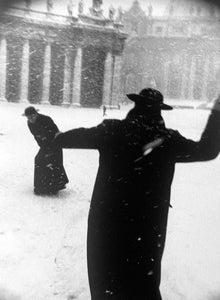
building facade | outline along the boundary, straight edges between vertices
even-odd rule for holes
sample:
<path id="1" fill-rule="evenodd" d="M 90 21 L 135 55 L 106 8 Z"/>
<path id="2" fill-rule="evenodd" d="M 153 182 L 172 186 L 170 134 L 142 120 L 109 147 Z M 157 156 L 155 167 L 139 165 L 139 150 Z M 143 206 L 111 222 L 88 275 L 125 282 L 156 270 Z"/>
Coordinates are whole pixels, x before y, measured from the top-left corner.
<path id="1" fill-rule="evenodd" d="M 118 23 L 111 19 L 103 17 L 99 1 L 93 1 L 93 5 L 88 13 L 83 12 L 83 2 L 79 3 L 77 15 L 72 15 L 71 7 L 67 7 L 70 15 L 66 16 L 52 13 L 52 7 L 48 6 L 48 12 L 41 12 L 30 9 L 30 5 L 25 8 L 12 7 L 6 11 L 0 17 L 0 100 L 17 103 L 22 102 L 37 104 L 45 104 L 90 107 L 99 107 L 103 105 L 115 106 L 118 98 L 121 94 L 120 75 L 121 57 L 127 35 L 123 32 L 121 23 Z"/>
<path id="2" fill-rule="evenodd" d="M 219 12 L 212 7 L 206 8 L 199 6 L 190 6 L 184 15 L 175 14 L 175 9 L 182 7 L 175 7 L 175 0 L 171 0 L 166 15 L 158 17 L 153 16 L 153 7 L 150 5 L 147 12 L 143 11 L 137 0 L 135 0 L 131 8 L 124 15 L 124 28 L 128 35 L 123 56 L 122 71 L 121 75 L 124 94 L 132 92 L 138 92 L 144 87 L 149 86 L 157 88 L 164 94 L 166 98 L 177 99 L 196 100 L 209 102 L 220 93 L 220 31 Z"/>

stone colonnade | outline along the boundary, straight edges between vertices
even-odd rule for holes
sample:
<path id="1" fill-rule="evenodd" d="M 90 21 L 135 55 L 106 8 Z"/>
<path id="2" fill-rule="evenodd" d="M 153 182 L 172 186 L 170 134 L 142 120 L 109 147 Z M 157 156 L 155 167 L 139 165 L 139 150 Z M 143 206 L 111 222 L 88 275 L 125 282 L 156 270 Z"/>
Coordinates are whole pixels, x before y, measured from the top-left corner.
<path id="1" fill-rule="evenodd" d="M 198 38 L 193 39 L 183 38 L 162 38 L 148 37 L 142 40 L 134 38 L 130 40 L 125 49 L 123 59 L 122 75 L 124 94 L 132 92 L 138 92 L 144 87 L 149 86 L 160 89 L 166 98 L 186 100 L 195 100 L 206 102 L 212 101 L 220 92 L 220 64 L 219 39 L 207 39 L 202 41 Z M 129 58 L 135 53 L 135 59 Z"/>
<path id="2" fill-rule="evenodd" d="M 162 76 L 163 88 L 164 95 L 169 98 L 176 98 L 192 100 L 210 101 L 220 93 L 220 85 L 218 84 L 220 69 L 220 56 L 217 58 L 214 53 L 203 53 L 203 55 L 190 55 L 185 52 L 179 54 L 180 59 L 179 64 L 175 65 L 176 69 L 176 73 L 172 71 L 173 63 L 172 59 L 171 59 L 164 63 L 164 70 L 161 75 Z M 215 58 L 213 61 L 213 56 Z M 170 84 L 173 82 L 173 85 Z"/>
<path id="3" fill-rule="evenodd" d="M 104 61 L 96 62 L 98 66 L 92 67 L 93 61 L 88 59 L 89 66 L 87 63 L 87 57 L 84 55 L 85 51 L 85 47 L 81 46 L 74 48 L 68 45 L 62 45 L 53 41 L 20 38 L 16 38 L 8 36 L 1 36 L 0 41 L 0 101 L 17 102 L 23 102 L 37 104 L 46 104 L 100 107 L 101 105 L 115 106 L 120 96 L 120 82 L 121 54 L 115 54 L 106 48 L 95 49 L 102 52 Z M 99 63 L 103 66 L 103 72 L 102 76 L 97 77 L 99 70 Z M 93 96 L 93 89 L 99 89 Z M 88 93 L 84 95 L 84 89 L 88 89 Z M 85 74 L 85 69 L 91 70 Z M 89 51 L 89 44 L 86 49 Z"/>

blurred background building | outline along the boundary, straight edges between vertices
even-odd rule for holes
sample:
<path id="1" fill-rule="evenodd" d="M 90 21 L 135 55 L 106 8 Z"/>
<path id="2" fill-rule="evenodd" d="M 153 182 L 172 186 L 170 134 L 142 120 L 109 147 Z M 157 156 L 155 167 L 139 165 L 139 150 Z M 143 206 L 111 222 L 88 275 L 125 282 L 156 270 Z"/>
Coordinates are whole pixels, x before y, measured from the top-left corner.
<path id="1" fill-rule="evenodd" d="M 60 11 L 54 9 L 56 0 L 41 0 L 40 10 L 34 7 L 34 0 L 23 0 L 17 2 L 0 15 L 0 100 L 17 103 L 22 102 L 37 104 L 46 104 L 91 107 L 99 107 L 103 105 L 114 107 L 129 101 L 125 95 L 129 93 L 139 92 L 143 87 L 149 86 L 159 89 L 168 99 L 210 102 L 220 91 L 220 12 L 214 5 L 203 5 L 201 1 L 173 0 L 166 0 L 167 5 L 164 12 L 160 15 L 155 15 L 157 0 L 149 0 L 143 9 L 139 0 L 134 0 L 126 11 L 121 6 L 117 7 L 110 5 L 106 11 L 106 1 L 98 0 L 93 0 L 90 6 L 82 0 L 67 0 Z"/>
<path id="2" fill-rule="evenodd" d="M 73 105 L 87 107 L 99 107 L 103 105 L 116 106 L 118 98 L 121 98 L 120 77 L 121 56 L 123 51 L 126 35 L 122 31 L 122 25 L 116 22 L 110 14 L 108 18 L 103 16 L 101 5 L 102 1 L 98 0 L 94 1 L 88 11 L 84 11 L 84 4 L 82 0 L 75 5 L 71 0 L 67 5 L 67 15 L 53 13 L 53 0 L 45 0 L 46 12 L 32 9 L 32 1 L 23 1 L 23 7 L 12 6 L 3 12 L 0 17 L 0 97 L 1 101 L 16 102 L 24 102 L 36 104 Z"/>
<path id="3" fill-rule="evenodd" d="M 219 10 L 213 5 L 208 5 L 204 6 L 201 2 L 188 2 L 187 5 L 180 5 L 180 1 L 170 0 L 163 16 L 154 16 L 154 7 L 150 2 L 146 12 L 141 7 L 138 0 L 135 0 L 129 10 L 124 13 L 123 20 L 124 28 L 128 35 L 125 50 L 123 55 L 122 74 L 122 82 L 124 93 L 137 92 L 146 86 L 158 88 L 167 98 L 174 99 L 210 101 L 220 92 L 220 19 Z"/>

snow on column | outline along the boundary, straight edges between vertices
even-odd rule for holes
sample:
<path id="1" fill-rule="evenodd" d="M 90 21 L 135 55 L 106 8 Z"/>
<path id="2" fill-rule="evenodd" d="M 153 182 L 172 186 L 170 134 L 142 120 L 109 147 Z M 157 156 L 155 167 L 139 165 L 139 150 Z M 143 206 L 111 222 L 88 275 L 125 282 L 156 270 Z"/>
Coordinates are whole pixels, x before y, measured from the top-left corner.
<path id="1" fill-rule="evenodd" d="M 61 104 L 66 105 L 70 105 L 71 103 L 71 70 L 70 59 L 70 55 L 68 51 L 65 54 L 65 60 L 64 77 L 64 86 L 63 103 Z"/>
<path id="2" fill-rule="evenodd" d="M 209 68 L 210 61 L 210 57 L 209 54 L 206 58 L 204 65 L 204 73 L 203 77 L 202 90 L 202 99 L 207 101 L 208 100 L 207 97 L 207 88 L 208 84 Z"/>
<path id="3" fill-rule="evenodd" d="M 76 58 L 75 56 L 74 68 L 73 85 L 73 93 L 72 104 L 75 105 L 80 106 L 81 85 L 81 81 L 82 65 L 82 48 L 78 48 L 77 51 Z"/>
<path id="4" fill-rule="evenodd" d="M 194 98 L 193 92 L 194 88 L 195 76 L 196 66 L 196 62 L 194 57 L 193 56 L 191 63 L 190 73 L 189 80 L 189 97 L 187 97 L 191 100 L 195 99 Z"/>
<path id="5" fill-rule="evenodd" d="M 121 63 L 121 56 L 119 56 L 115 55 L 114 57 L 113 55 L 113 77 L 112 90 L 112 94 L 111 105 L 114 106 L 118 104 L 122 99 L 122 95 L 120 79 Z"/>
<path id="6" fill-rule="evenodd" d="M 110 52 L 108 52 L 106 57 L 105 64 L 104 78 L 103 95 L 103 105 L 109 105 L 110 103 L 111 96 L 112 80 L 112 71 L 113 71 L 112 67 L 113 62 L 112 53 Z"/>
<path id="7" fill-rule="evenodd" d="M 6 90 L 6 73 L 7 55 L 7 43 L 5 38 L 2 38 L 0 44 L 0 79 L 0 101 L 6 101 L 6 96 L 5 98 Z"/>
<path id="8" fill-rule="evenodd" d="M 49 44 L 47 44 L 45 48 L 44 64 L 43 81 L 43 92 L 41 104 L 49 104 L 50 85 L 50 81 L 51 65 L 51 45 Z"/>
<path id="9" fill-rule="evenodd" d="M 29 73 L 29 42 L 30 41 L 26 40 L 23 45 L 22 62 L 21 79 L 21 90 L 20 101 L 23 102 L 28 102 L 28 91 Z"/>

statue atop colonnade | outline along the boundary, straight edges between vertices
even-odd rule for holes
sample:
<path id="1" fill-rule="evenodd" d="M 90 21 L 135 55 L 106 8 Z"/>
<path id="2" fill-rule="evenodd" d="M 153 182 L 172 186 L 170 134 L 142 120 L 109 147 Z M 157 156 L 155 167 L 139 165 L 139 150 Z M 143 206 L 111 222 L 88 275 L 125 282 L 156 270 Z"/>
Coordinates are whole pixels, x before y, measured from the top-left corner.
<path id="1" fill-rule="evenodd" d="M 90 12 L 92 16 L 101 17 L 103 16 L 103 8 L 102 10 L 101 6 L 103 3 L 103 1 L 101 0 L 93 0 L 92 8 L 90 8 Z"/>

